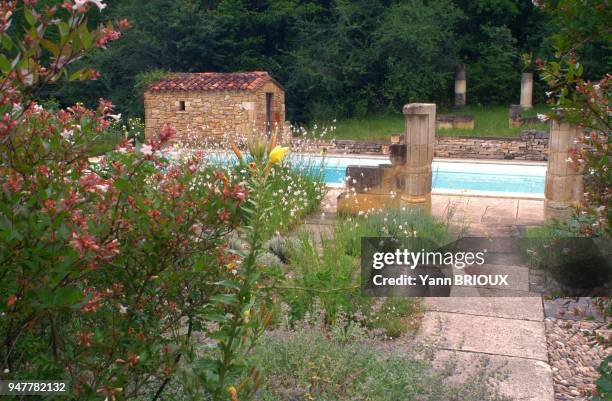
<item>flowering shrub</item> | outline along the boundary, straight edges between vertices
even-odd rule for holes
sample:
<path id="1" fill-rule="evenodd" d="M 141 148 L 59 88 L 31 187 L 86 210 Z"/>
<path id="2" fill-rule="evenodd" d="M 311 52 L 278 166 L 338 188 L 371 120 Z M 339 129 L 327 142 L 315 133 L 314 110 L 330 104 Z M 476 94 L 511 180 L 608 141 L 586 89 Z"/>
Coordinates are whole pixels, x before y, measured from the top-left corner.
<path id="1" fill-rule="evenodd" d="M 133 399 L 148 395 L 157 400 L 170 380 L 180 375 L 186 392 L 193 398 L 227 399 L 250 394 L 259 384 L 258 372 L 248 369 L 243 360 L 270 319 L 265 287 L 269 274 L 256 263 L 261 244 L 264 211 L 268 209 L 269 173 L 285 154 L 263 152 L 259 161 L 247 167 L 243 181 L 203 163 L 200 152 L 177 162 L 166 159 L 160 151 L 176 131 L 165 125 L 157 137 L 136 148 L 130 139 L 124 139 L 113 151 L 91 160 L 112 133 L 111 122 L 117 119 L 111 103 L 102 100 L 95 111 L 79 105 L 54 111 L 44 109 L 33 100 L 43 86 L 66 76 L 70 79 L 96 79 L 98 74 L 91 70 L 68 71 L 68 67 L 76 60 L 120 37 L 127 20 L 90 30 L 86 16 L 89 10 L 106 7 L 101 0 L 66 0 L 60 8 L 29 1 L 0 3 L 0 41 L 4 47 L 0 62 L 0 260 L 0 379 L 48 379 L 69 381 L 70 399 Z M 228 233 L 237 232 L 249 245 L 243 252 L 229 252 Z M 204 339 L 212 350 L 205 358 L 194 352 L 195 338 Z M 15 14 L 24 15 L 25 27 L 13 23 Z"/>

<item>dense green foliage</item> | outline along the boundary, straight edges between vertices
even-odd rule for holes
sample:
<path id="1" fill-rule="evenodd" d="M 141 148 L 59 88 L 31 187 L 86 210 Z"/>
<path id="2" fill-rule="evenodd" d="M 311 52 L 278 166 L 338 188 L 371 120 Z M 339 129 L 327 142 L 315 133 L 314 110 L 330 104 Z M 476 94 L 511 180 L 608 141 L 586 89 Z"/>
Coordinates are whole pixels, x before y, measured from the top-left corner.
<path id="1" fill-rule="evenodd" d="M 598 368 L 598 371 L 601 375 L 597 382 L 597 387 L 598 395 L 592 399 L 595 401 L 601 401 L 610 400 L 612 397 L 612 356 L 608 356 L 605 360 L 604 359 Z"/>
<path id="2" fill-rule="evenodd" d="M 328 1 L 268 0 L 251 1 L 241 0 L 204 1 L 192 0 L 154 0 L 143 2 L 136 0 L 109 0 L 105 16 L 127 18 L 133 27 L 124 34 L 124 40 L 110 46 L 108 51 L 94 54 L 87 62 L 100 70 L 102 78 L 85 86 L 63 86 L 52 94 L 67 104 L 79 99 L 91 103 L 101 97 L 110 98 L 124 115 L 142 115 L 142 101 L 135 86 L 141 81 L 139 74 L 154 70 L 179 71 L 221 71 L 268 70 L 286 87 L 288 119 L 295 121 L 362 115 L 371 112 L 397 111 L 402 104 L 413 101 L 432 101 L 445 106 L 452 102 L 454 70 L 457 63 L 466 63 L 468 77 L 468 103 L 517 103 L 523 54 L 548 55 L 548 41 L 543 39 L 555 30 L 540 10 L 525 0 L 417 0 L 395 1 L 388 0 Z M 600 46 L 592 46 L 586 67 L 596 71 L 608 69 Z"/>

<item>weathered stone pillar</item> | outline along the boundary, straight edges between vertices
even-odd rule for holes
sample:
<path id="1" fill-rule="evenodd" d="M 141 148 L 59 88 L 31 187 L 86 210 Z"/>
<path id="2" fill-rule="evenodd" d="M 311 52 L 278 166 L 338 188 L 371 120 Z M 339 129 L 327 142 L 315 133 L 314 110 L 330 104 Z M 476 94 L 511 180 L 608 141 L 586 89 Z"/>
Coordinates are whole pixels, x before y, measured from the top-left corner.
<path id="1" fill-rule="evenodd" d="M 455 108 L 463 108 L 466 104 L 466 76 L 465 67 L 463 64 L 459 64 L 456 69 L 455 86 Z"/>
<path id="2" fill-rule="evenodd" d="M 398 180 L 398 187 L 401 204 L 420 207 L 429 212 L 431 211 L 432 169 L 432 164 L 434 152 L 435 138 L 436 104 L 412 103 L 404 106 L 403 111 L 405 118 L 406 161 Z"/>
<path id="3" fill-rule="evenodd" d="M 511 105 L 509 109 L 509 128 L 512 128 L 521 126 L 522 111 L 522 107 L 519 105 Z"/>
<path id="4" fill-rule="evenodd" d="M 532 108 L 533 83 L 533 72 L 523 72 L 521 78 L 520 106 L 524 109 L 528 109 Z"/>
<path id="5" fill-rule="evenodd" d="M 551 125 L 549 142 L 548 157 L 548 164 L 545 185 L 545 218 L 564 218 L 568 216 L 572 205 L 579 203 L 582 199 L 584 191 L 584 187 L 582 171 L 577 171 L 567 160 L 571 154 L 571 150 L 580 146 L 581 129 L 574 125 L 566 123 L 561 123 L 553 120 Z"/>

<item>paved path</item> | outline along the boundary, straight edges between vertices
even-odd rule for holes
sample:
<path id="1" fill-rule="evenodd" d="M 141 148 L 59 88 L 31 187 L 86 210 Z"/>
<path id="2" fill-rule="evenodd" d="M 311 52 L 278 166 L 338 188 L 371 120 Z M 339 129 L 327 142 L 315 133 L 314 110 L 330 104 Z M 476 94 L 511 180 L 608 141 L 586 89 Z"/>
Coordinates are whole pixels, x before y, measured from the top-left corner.
<path id="1" fill-rule="evenodd" d="M 548 360 L 542 299 L 538 296 L 516 297 L 471 297 L 425 298 L 426 311 L 418 337 L 428 343 L 435 337 L 439 343 L 434 363 L 441 364 L 451 360 L 458 363 L 459 378 L 477 370 L 485 362 L 489 368 L 498 368 L 507 375 L 495 383 L 502 394 L 516 401 L 554 401 L 552 373 Z M 455 227 L 462 227 L 471 235 L 498 237 L 517 236 L 522 227 L 541 223 L 543 219 L 543 202 L 536 200 L 434 195 L 432 199 L 432 214 L 443 219 L 449 218 Z M 523 295 L 529 295 L 529 275 L 527 267 L 520 264 L 510 252 L 495 260 L 507 263 L 486 265 L 489 271 L 511 271 L 514 276 L 514 290 Z M 329 229 L 335 210 L 335 200 L 339 191 L 331 191 L 324 206 L 325 216 L 310 219 L 306 225 L 311 231 L 324 232 Z"/>
<path id="2" fill-rule="evenodd" d="M 428 342 L 433 338 L 439 338 L 439 350 L 436 356 L 436 363 L 443 363 L 450 359 L 458 363 L 458 371 L 467 374 L 477 371 L 477 367 L 484 364 L 493 370 L 500 369 L 506 376 L 495 381 L 501 394 L 513 400 L 536 401 L 554 401 L 552 373 L 548 360 L 543 311 L 541 297 L 469 298 L 425 298 L 426 311 L 418 337 Z"/>

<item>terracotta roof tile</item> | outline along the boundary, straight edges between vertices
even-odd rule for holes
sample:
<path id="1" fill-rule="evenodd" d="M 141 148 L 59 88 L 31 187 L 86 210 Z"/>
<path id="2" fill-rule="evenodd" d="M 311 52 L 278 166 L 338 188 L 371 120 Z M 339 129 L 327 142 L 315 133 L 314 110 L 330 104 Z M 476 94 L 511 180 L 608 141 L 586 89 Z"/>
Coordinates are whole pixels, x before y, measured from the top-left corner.
<path id="1" fill-rule="evenodd" d="M 273 82 L 280 86 L 266 71 L 254 71 L 252 72 L 226 73 L 215 73 L 211 72 L 197 73 L 173 73 L 163 80 L 155 82 L 149 85 L 147 89 L 151 91 L 202 91 L 225 90 L 244 90 L 251 91 L 255 90 L 267 82 Z"/>

